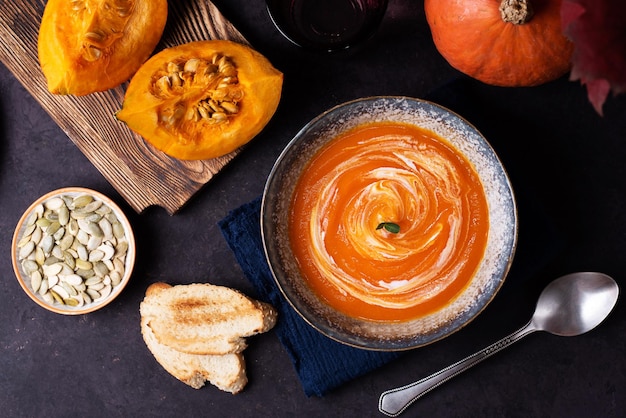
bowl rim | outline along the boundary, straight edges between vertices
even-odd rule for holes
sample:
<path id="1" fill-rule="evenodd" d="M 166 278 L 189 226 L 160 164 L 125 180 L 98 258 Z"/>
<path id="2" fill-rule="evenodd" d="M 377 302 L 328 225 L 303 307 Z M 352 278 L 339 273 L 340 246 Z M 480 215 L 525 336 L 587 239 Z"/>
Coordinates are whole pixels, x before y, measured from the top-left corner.
<path id="1" fill-rule="evenodd" d="M 507 171 L 492 146 L 476 127 L 454 111 L 432 101 L 406 96 L 380 95 L 359 98 L 336 105 L 321 113 L 303 126 L 288 143 L 277 158 L 268 176 L 262 195 L 260 217 L 261 239 L 266 260 L 273 279 L 286 301 L 305 322 L 324 335 L 340 343 L 358 348 L 376 351 L 402 351 L 431 344 L 455 333 L 466 326 L 482 313 L 495 297 L 504 283 L 512 265 L 517 247 L 519 226 L 516 199 Z M 488 298 L 462 322 L 449 324 L 441 327 L 433 334 L 420 339 L 390 341 L 382 339 L 375 341 L 352 334 L 346 335 L 344 330 L 337 331 L 331 324 L 325 322 L 303 302 L 291 296 L 293 289 L 286 289 L 278 276 L 282 274 L 272 262 L 271 255 L 273 242 L 269 225 L 271 200 L 269 196 L 273 188 L 277 188 L 277 173 L 301 138 L 325 118 L 343 108 L 368 102 L 386 101 L 398 102 L 409 101 L 433 108 L 445 113 L 451 118 L 455 119 L 479 138 L 481 144 L 497 164 L 497 171 L 501 173 L 510 203 L 507 208 L 511 223 L 509 244 L 503 254 L 506 259 L 499 272 L 495 286 L 490 289 Z M 459 317 L 465 316 L 462 312 Z"/>
<path id="2" fill-rule="evenodd" d="M 135 239 L 133 230 L 129 220 L 124 212 L 112 199 L 100 192 L 88 188 L 69 186 L 50 191 L 41 196 L 31 203 L 18 220 L 13 235 L 11 247 L 11 255 L 13 270 L 17 280 L 24 292 L 38 305 L 49 311 L 59 314 L 68 315 L 81 315 L 96 311 L 106 306 L 119 296 L 130 280 L 134 269 L 136 254 Z M 30 287 L 26 280 L 27 276 L 21 269 L 18 259 L 18 250 L 17 245 L 20 239 L 24 228 L 24 224 L 32 213 L 35 207 L 51 198 L 69 194 L 88 194 L 100 200 L 112 209 L 124 227 L 128 246 L 125 262 L 125 272 L 120 283 L 112 289 L 111 294 L 98 303 L 91 303 L 78 308 L 49 304 L 37 296 Z"/>

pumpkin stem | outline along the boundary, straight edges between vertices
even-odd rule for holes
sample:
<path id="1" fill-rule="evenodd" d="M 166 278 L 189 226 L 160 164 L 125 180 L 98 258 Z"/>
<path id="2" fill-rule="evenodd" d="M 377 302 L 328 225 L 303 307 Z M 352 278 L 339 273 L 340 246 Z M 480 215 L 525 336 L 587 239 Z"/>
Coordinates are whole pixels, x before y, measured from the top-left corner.
<path id="1" fill-rule="evenodd" d="M 502 0 L 499 8 L 503 21 L 514 24 L 519 25 L 529 22 L 533 16 L 534 12 L 529 1 L 525 0 Z"/>

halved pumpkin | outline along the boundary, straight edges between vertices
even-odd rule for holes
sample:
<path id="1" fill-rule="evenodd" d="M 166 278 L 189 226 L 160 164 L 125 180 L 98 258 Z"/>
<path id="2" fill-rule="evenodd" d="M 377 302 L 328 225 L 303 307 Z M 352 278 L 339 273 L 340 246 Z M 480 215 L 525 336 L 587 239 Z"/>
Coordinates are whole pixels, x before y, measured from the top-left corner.
<path id="1" fill-rule="evenodd" d="M 41 67 L 48 84 L 48 90 L 54 94 L 84 95 L 116 87 L 129 79 L 148 58 L 160 40 L 165 27 L 168 11 L 167 0 L 49 0 L 45 7 L 38 37 L 38 54 Z"/>
<path id="2" fill-rule="evenodd" d="M 246 45 L 224 40 L 209 40 L 192 42 L 163 50 L 149 59 L 136 73 L 129 84 L 121 110 L 116 113 L 117 118 L 155 147 L 172 157 L 185 160 L 211 159 L 228 154 L 248 142 L 264 128 L 277 109 L 281 95 L 283 76 L 264 56 Z"/>

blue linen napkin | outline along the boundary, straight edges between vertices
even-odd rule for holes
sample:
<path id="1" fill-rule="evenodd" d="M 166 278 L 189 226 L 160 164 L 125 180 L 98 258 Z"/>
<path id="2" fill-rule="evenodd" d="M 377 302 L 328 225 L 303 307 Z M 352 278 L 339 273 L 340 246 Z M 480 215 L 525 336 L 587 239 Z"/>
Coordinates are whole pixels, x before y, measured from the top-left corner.
<path id="1" fill-rule="evenodd" d="M 329 338 L 310 327 L 295 311 L 284 298 L 274 281 L 273 277 L 265 258 L 260 229 L 260 217 L 261 197 L 230 212 L 219 224 L 222 233 L 236 257 L 244 273 L 254 286 L 260 299 L 270 303 L 277 309 L 279 316 L 275 329 L 278 338 L 288 352 L 306 395 L 322 396 L 331 390 L 353 379 L 379 367 L 399 357 L 400 352 L 383 352 L 364 350 L 344 345 Z"/>

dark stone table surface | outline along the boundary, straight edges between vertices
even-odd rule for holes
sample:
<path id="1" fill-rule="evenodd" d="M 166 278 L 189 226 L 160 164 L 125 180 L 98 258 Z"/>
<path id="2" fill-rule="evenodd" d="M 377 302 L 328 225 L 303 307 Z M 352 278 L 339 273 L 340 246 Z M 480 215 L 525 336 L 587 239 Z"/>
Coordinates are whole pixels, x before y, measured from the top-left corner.
<path id="1" fill-rule="evenodd" d="M 213 417 L 382 416 L 376 409 L 380 392 L 417 380 L 481 349 L 525 324 L 532 314 L 539 291 L 556 276 L 577 271 L 601 271 L 626 284 L 626 96 L 609 99 L 601 118 L 587 102 L 584 87 L 565 78 L 536 88 L 505 89 L 488 86 L 469 80 L 449 66 L 434 48 L 420 1 L 392 0 L 379 32 L 363 46 L 333 54 L 305 51 L 289 43 L 274 28 L 262 1 L 218 0 L 213 1 L 251 43 L 285 73 L 284 95 L 277 113 L 265 130 L 174 217 L 157 206 L 137 215 L 3 65 L 0 74 L 0 416 L 15 417 L 166 417 L 209 416 Z M 445 340 L 406 353 L 398 360 L 319 397 L 306 397 L 288 356 L 273 332 L 252 338 L 246 355 L 249 383 L 236 397 L 210 386 L 195 391 L 168 375 L 155 361 L 142 340 L 139 325 L 139 304 L 148 285 L 159 280 L 174 283 L 208 282 L 230 286 L 255 295 L 216 225 L 227 213 L 261 194 L 267 175 L 281 150 L 301 127 L 324 110 L 348 100 L 371 95 L 400 95 L 432 99 L 454 109 L 483 131 L 509 171 L 519 206 L 519 240 L 517 254 L 507 281 L 489 307 L 470 325 Z M 568 338 L 538 332 L 428 394 L 409 409 L 405 416 L 450 417 L 613 417 L 626 416 L 626 307 L 622 300 L 609 318 L 589 334 Z M 129 216 L 137 237 L 138 253 L 133 279 L 119 298 L 100 312 L 74 317 L 51 314 L 30 301 L 16 282 L 10 261 L 10 243 L 15 225 L 24 209 L 41 194 L 67 185 L 93 188 L 113 198 Z"/>

